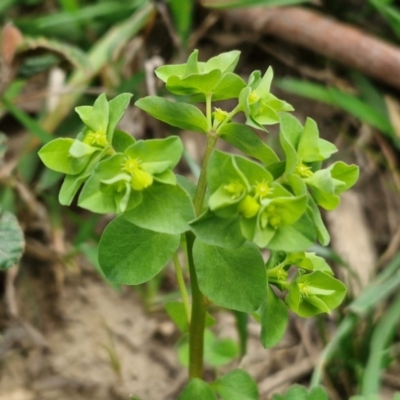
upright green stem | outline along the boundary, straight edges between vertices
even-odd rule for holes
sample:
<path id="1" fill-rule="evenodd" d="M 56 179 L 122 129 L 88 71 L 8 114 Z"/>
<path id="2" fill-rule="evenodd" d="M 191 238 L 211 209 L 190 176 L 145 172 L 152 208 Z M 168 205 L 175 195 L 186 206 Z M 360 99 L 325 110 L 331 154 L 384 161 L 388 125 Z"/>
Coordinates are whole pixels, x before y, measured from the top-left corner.
<path id="1" fill-rule="evenodd" d="M 207 307 L 207 299 L 201 292 L 199 288 L 193 258 L 193 246 L 195 238 L 193 232 L 187 232 L 186 235 L 188 260 L 190 275 L 192 298 L 192 310 L 189 331 L 189 378 L 202 378 L 203 374 L 203 361 L 204 339 L 205 320 Z M 194 200 L 194 205 L 196 216 L 201 214 L 207 186 L 207 168 L 210 156 L 219 137 L 212 130 L 208 135 L 207 144 L 200 175 Z"/>
<path id="2" fill-rule="evenodd" d="M 190 276 L 192 296 L 192 310 L 189 331 L 189 378 L 203 378 L 203 363 L 205 319 L 207 306 L 205 297 L 201 292 L 199 288 L 193 260 L 193 253 L 192 253 L 195 237 L 192 232 L 187 232 L 186 236 L 187 240 L 187 247 Z"/>
<path id="3" fill-rule="evenodd" d="M 190 323 L 190 306 L 189 299 L 185 283 L 181 265 L 179 260 L 178 253 L 179 252 L 176 252 L 173 257 L 173 261 L 175 269 L 176 277 L 179 288 L 181 295 L 185 311 L 187 322 L 189 326 Z"/>
<path id="4" fill-rule="evenodd" d="M 208 94 L 210 95 L 206 95 L 206 114 L 208 129 L 209 133 L 212 129 L 212 108 L 211 106 L 212 94 Z"/>
<path id="5" fill-rule="evenodd" d="M 208 135 L 206 148 L 198 183 L 194 199 L 194 205 L 196 216 L 200 215 L 202 210 L 205 194 L 207 186 L 207 168 L 210 156 L 213 150 L 218 139 L 218 135 L 212 131 Z"/>
<path id="6" fill-rule="evenodd" d="M 217 128 L 217 132 L 219 132 L 222 127 L 229 122 L 230 122 L 233 117 L 234 116 L 241 111 L 241 107 L 239 103 L 225 118 L 218 126 Z"/>

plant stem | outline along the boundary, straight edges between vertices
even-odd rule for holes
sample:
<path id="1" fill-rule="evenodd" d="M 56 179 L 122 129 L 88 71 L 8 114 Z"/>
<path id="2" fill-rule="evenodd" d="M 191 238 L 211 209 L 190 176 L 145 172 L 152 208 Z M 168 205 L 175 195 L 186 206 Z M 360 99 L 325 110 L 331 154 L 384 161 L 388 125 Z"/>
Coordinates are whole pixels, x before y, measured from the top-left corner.
<path id="1" fill-rule="evenodd" d="M 178 256 L 178 253 L 176 252 L 173 257 L 173 259 L 177 281 L 181 295 L 184 307 L 187 320 L 188 326 L 190 325 L 190 306 L 189 299 L 186 287 L 184 280 L 182 269 Z"/>
<path id="2" fill-rule="evenodd" d="M 194 265 L 192 251 L 195 238 L 194 234 L 191 232 L 187 232 L 186 236 L 187 240 L 187 246 L 189 267 L 192 293 L 192 307 L 191 320 L 189 330 L 189 379 L 198 378 L 202 379 L 203 375 L 203 363 L 204 341 L 205 318 L 207 305 L 205 296 L 201 292 L 198 285 L 197 277 Z"/>
<path id="3" fill-rule="evenodd" d="M 209 133 L 212 129 L 212 108 L 211 106 L 212 94 L 208 94 L 210 95 L 206 95 L 206 114 L 208 129 Z"/>
<path id="4" fill-rule="evenodd" d="M 212 131 L 208 133 L 207 139 L 207 143 L 205 153 L 203 160 L 202 167 L 200 174 L 194 199 L 194 204 L 195 212 L 196 216 L 200 216 L 203 206 L 204 199 L 207 186 L 207 168 L 210 156 L 213 150 L 218 139 L 218 135 Z"/>
<path id="5" fill-rule="evenodd" d="M 193 257 L 193 246 L 195 238 L 193 232 L 186 232 L 186 241 L 192 296 L 192 309 L 189 330 L 189 378 L 202 378 L 203 374 L 204 331 L 205 327 L 205 321 L 207 306 L 207 299 L 201 292 L 198 284 Z M 207 185 L 207 168 L 209 159 L 219 137 L 211 130 L 207 137 L 207 144 L 200 175 L 194 199 L 194 205 L 196 216 L 200 215 L 202 211 Z"/>
<path id="6" fill-rule="evenodd" d="M 231 121 L 231 120 L 233 117 L 234 116 L 241 111 L 241 106 L 238 104 L 225 118 L 218 126 L 217 129 L 217 133 L 219 133 L 221 128 L 226 124 Z"/>

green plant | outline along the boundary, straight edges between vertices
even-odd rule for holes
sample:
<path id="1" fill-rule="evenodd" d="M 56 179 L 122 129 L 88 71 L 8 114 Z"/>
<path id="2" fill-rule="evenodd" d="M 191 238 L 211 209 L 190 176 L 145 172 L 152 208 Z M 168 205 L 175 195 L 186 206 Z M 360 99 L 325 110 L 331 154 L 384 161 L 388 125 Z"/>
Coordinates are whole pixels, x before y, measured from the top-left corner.
<path id="1" fill-rule="evenodd" d="M 273 74 L 271 67 L 263 76 L 258 70 L 252 73 L 247 82 L 233 72 L 239 58 L 239 51 L 224 53 L 205 62 L 198 62 L 198 51 L 193 51 L 186 64 L 161 66 L 156 72 L 177 101 L 151 96 L 137 100 L 136 106 L 171 126 L 204 134 L 208 138 L 200 175 L 197 184 L 172 172 L 182 157 L 183 145 L 178 136 L 138 141 L 116 127 L 131 99 L 131 94 L 122 94 L 109 101 L 101 94 L 93 105 L 75 108 L 85 126 L 76 139 L 58 138 L 46 144 L 38 154 L 47 167 L 66 175 L 59 196 L 60 204 L 69 205 L 79 190 L 78 205 L 97 213 L 114 213 L 118 215 L 105 229 L 99 245 L 99 262 L 106 277 L 113 283 L 135 285 L 151 280 L 173 258 L 183 303 L 167 306 L 169 312 L 183 332 L 188 332 L 190 382 L 178 399 L 215 399 L 217 395 L 224 399 L 258 399 L 258 390 L 251 377 L 243 370 L 235 370 L 209 384 L 202 382 L 205 327 L 213 322 L 206 312 L 209 303 L 252 315 L 262 323 L 261 342 L 266 348 L 275 345 L 284 334 L 289 308 L 304 318 L 331 311 L 339 305 L 345 296 L 346 288 L 333 274 L 325 259 L 306 251 L 317 239 L 321 245 L 328 245 L 329 235 L 322 220 L 318 206 L 330 211 L 339 205 L 339 195 L 356 183 L 359 167 L 338 161 L 322 169 L 322 163 L 338 150 L 334 145 L 320 138 L 316 122 L 309 118 L 303 127 L 289 112 L 293 110 L 290 105 L 274 96 L 270 91 Z M 251 128 L 266 130 L 265 125 L 280 124 L 279 140 L 283 157 L 267 146 Z M 190 304 L 177 254 L 182 249 L 186 252 L 190 277 L 192 303 Z M 236 353 L 227 342 L 219 342 L 212 337 L 208 341 L 222 356 Z M 230 154 L 214 148 L 221 138 L 245 154 Z M 237 98 L 237 105 L 230 111 L 212 107 L 212 102 Z M 246 123 L 242 124 L 232 121 L 237 113 L 245 113 Z M 205 114 L 186 100 L 191 102 L 205 102 Z M 264 262 L 261 249 L 270 249 L 269 261 Z M 222 358 L 210 357 L 216 364 Z M 293 266 L 296 274 L 288 274 Z M 279 293 L 286 293 L 285 301 Z"/>
<path id="2" fill-rule="evenodd" d="M 360 396 L 355 398 L 373 398 L 377 396 L 381 385 L 381 371 L 390 356 L 388 351 L 391 345 L 391 340 L 399 319 L 397 310 L 399 305 L 400 297 L 395 295 L 400 287 L 400 256 L 398 253 L 362 292 L 347 307 L 348 312 L 338 326 L 336 331 L 323 351 L 315 368 L 311 381 L 311 387 L 319 386 L 322 381 L 324 368 L 333 358 L 337 362 L 342 363 L 341 370 L 347 368 L 347 375 L 359 375 Z M 365 339 L 353 340 L 357 337 L 361 338 L 360 331 L 368 335 L 368 331 L 372 332 L 371 338 L 367 338 L 368 348 L 368 360 L 359 361 L 352 353 L 358 353 L 354 349 L 349 351 L 348 343 L 352 343 L 353 347 L 361 346 Z M 391 298 L 391 303 L 387 308 L 386 312 L 378 318 L 373 315 L 379 309 Z"/>
<path id="3" fill-rule="evenodd" d="M 0 270 L 2 269 L 6 270 L 17 264 L 23 252 L 25 243 L 24 235 L 16 217 L 12 210 L 7 209 L 8 204 L 0 204 Z M 3 162 L 3 157 L 6 151 L 6 138 L 4 134 L 0 133 L 0 167 Z M 4 177 L 0 177 L 1 189 L 3 192 L 3 186 L 6 187 L 10 185 Z"/>
<path id="4" fill-rule="evenodd" d="M 304 387 L 297 385 L 292 385 L 284 395 L 274 395 L 272 400 L 328 400 L 328 397 L 324 389 L 320 386 L 315 387 L 309 391 Z"/>

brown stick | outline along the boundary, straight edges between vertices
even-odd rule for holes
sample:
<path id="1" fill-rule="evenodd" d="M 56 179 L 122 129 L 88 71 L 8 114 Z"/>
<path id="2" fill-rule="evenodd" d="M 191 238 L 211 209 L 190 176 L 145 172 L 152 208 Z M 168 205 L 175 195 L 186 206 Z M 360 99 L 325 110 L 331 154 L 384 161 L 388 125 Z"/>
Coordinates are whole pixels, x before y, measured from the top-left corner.
<path id="1" fill-rule="evenodd" d="M 259 31 L 261 33 L 275 36 L 287 41 L 301 46 L 351 67 L 359 70 L 366 74 L 381 80 L 400 89 L 400 49 L 374 37 L 359 29 L 331 19 L 312 11 L 298 7 L 282 7 L 280 8 L 254 8 L 224 11 L 224 15 L 244 27 Z"/>
<path id="2" fill-rule="evenodd" d="M 269 394 L 272 390 L 285 383 L 289 383 L 289 384 L 310 373 L 314 366 L 313 362 L 309 358 L 305 358 L 300 361 L 270 376 L 259 384 L 259 390 L 261 395 Z"/>

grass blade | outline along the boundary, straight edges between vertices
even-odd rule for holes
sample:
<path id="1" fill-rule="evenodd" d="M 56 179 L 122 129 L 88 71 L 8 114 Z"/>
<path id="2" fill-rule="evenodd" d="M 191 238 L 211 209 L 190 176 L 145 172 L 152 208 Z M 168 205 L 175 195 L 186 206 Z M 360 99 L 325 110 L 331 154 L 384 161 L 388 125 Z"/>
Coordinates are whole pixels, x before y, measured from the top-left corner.
<path id="1" fill-rule="evenodd" d="M 399 141 L 395 138 L 393 129 L 388 119 L 373 107 L 357 97 L 334 88 L 325 88 L 324 86 L 314 83 L 293 79 L 284 79 L 279 81 L 277 86 L 286 91 L 311 99 L 323 102 L 337 107 L 343 110 L 376 128 L 391 138 L 399 146 Z"/>
<path id="2" fill-rule="evenodd" d="M 207 7 L 218 8 L 239 8 L 241 7 L 246 8 L 254 6 L 264 6 L 268 7 L 277 6 L 286 6 L 310 2 L 312 0 L 204 0 L 203 5 Z"/>
<path id="3" fill-rule="evenodd" d="M 321 354 L 312 376 L 311 383 L 311 388 L 319 385 L 322 380 L 323 372 L 325 365 L 331 358 L 340 344 L 349 334 L 361 317 L 363 317 L 382 301 L 384 300 L 400 287 L 400 275 L 398 271 L 400 268 L 400 253 L 398 253 L 386 267 L 362 292 L 359 297 L 352 302 L 348 307 L 349 313 L 340 323 L 335 334 L 331 339 Z M 397 314 L 399 307 L 397 304 Z"/>
<path id="4" fill-rule="evenodd" d="M 2 101 L 3 104 L 12 115 L 30 132 L 40 140 L 40 142 L 44 144 L 54 139 L 40 124 L 38 124 L 36 120 L 30 117 L 30 116 L 7 100 L 7 99 L 3 98 Z"/>
<path id="5" fill-rule="evenodd" d="M 46 116 L 42 122 L 43 127 L 48 131 L 53 132 L 70 111 L 89 83 L 110 60 L 114 51 L 129 40 L 145 25 L 154 9 L 153 5 L 149 3 L 136 11 L 130 18 L 120 24 L 113 27 L 95 44 L 89 53 L 88 57 L 92 67 L 90 74 L 81 69 L 74 72 L 69 81 L 69 86 L 77 89 L 61 97 L 61 99 L 56 109 Z"/>
<path id="6" fill-rule="evenodd" d="M 387 21 L 396 35 L 400 38 L 400 13 L 399 9 L 384 3 L 380 0 L 371 0 L 368 2 L 376 8 L 376 9 Z"/>
<path id="7" fill-rule="evenodd" d="M 362 389 L 361 393 L 365 396 L 373 394 L 377 394 L 379 389 L 381 380 L 380 375 L 388 343 L 393 336 L 400 319 L 400 295 L 398 295 L 388 309 L 386 309 L 385 313 L 375 328 L 371 338 L 370 347 L 370 352 L 367 364 L 363 374 Z"/>

